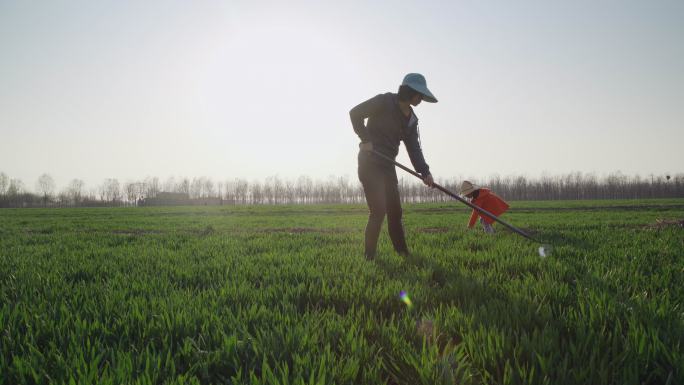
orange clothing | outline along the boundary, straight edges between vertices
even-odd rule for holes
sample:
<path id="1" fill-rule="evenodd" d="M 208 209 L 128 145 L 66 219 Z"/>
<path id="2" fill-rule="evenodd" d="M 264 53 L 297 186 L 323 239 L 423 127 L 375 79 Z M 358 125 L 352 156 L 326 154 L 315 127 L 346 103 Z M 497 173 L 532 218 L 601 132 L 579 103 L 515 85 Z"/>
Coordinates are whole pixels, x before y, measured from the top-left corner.
<path id="1" fill-rule="evenodd" d="M 486 188 L 479 188 L 479 195 L 471 203 L 489 212 L 497 217 L 499 216 L 508 210 L 509 206 L 505 201 Z M 491 224 L 495 221 L 486 215 L 482 215 L 477 210 L 473 210 L 467 227 L 473 227 L 477 220 L 478 216 L 481 216 L 484 221 L 489 224 Z"/>

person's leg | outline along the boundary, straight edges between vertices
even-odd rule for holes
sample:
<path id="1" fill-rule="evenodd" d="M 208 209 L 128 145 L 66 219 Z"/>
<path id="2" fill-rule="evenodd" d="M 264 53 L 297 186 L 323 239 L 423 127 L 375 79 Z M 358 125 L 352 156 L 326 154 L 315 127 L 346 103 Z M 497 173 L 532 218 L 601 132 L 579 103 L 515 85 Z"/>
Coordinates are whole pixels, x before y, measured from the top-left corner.
<path id="1" fill-rule="evenodd" d="M 389 234 L 395 250 L 398 254 L 406 255 L 409 253 L 405 237 L 402 219 L 402 210 L 398 186 L 395 178 L 387 177 L 385 185 L 385 195 Z"/>
<path id="2" fill-rule="evenodd" d="M 359 170 L 359 178 L 363 187 L 369 211 L 368 221 L 365 230 L 365 258 L 370 259 L 375 258 L 378 240 L 384 218 L 386 213 L 385 188 L 384 178 L 380 175 L 371 167 L 361 167 Z"/>
<path id="3" fill-rule="evenodd" d="M 487 233 L 491 234 L 495 232 L 493 226 L 490 224 L 486 222 L 485 222 L 483 218 L 480 218 L 480 223 L 482 224 L 484 232 Z"/>

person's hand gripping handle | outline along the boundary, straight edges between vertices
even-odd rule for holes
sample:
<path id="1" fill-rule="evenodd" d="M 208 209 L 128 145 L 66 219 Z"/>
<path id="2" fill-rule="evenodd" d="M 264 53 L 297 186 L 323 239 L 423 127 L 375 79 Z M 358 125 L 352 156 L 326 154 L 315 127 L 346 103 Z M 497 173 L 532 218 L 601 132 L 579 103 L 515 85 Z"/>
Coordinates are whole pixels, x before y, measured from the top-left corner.
<path id="1" fill-rule="evenodd" d="M 368 141 L 369 142 L 363 142 L 359 144 L 359 148 L 363 151 L 371 152 L 373 151 L 373 147 L 372 142 Z"/>
<path id="2" fill-rule="evenodd" d="M 363 142 L 359 144 L 359 146 L 362 151 L 373 152 L 374 152 L 372 142 L 368 141 L 369 142 Z M 421 178 L 424 184 L 432 188 L 435 188 L 435 185 L 434 180 L 431 174 L 430 174 L 422 178 Z M 418 174 L 415 175 L 418 176 Z"/>
<path id="3" fill-rule="evenodd" d="M 431 174 L 428 175 L 422 179 L 424 184 L 432 188 L 434 188 L 434 180 Z"/>

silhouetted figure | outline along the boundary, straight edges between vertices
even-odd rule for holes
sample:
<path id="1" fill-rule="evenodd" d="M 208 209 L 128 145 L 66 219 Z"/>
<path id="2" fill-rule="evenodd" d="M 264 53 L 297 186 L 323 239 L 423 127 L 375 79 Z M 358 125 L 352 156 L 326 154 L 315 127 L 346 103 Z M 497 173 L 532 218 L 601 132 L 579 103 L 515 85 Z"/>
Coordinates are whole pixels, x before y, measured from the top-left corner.
<path id="1" fill-rule="evenodd" d="M 402 221 L 402 212 L 395 166 L 372 153 L 376 151 L 394 159 L 398 153 L 400 142 L 403 141 L 415 170 L 423 176 L 425 185 L 433 186 L 433 181 L 428 165 L 425 161 L 420 144 L 418 126 L 418 119 L 410 106 L 417 106 L 423 100 L 436 104 L 436 99 L 426 86 L 425 77 L 416 73 L 410 73 L 405 76 L 397 94 L 391 93 L 380 94 L 354 107 L 349 113 L 354 130 L 361 140 L 358 158 L 358 174 L 370 212 L 365 232 L 365 255 L 367 259 L 375 259 L 377 243 L 382 224 L 386 213 L 388 220 L 388 229 L 395 251 L 406 256 L 408 252 Z"/>

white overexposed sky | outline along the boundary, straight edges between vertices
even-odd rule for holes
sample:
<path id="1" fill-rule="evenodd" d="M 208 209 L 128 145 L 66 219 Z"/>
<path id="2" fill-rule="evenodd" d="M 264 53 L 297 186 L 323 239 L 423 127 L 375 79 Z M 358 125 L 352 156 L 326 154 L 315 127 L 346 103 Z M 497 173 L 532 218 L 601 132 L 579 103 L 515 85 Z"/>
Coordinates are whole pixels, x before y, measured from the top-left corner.
<path id="1" fill-rule="evenodd" d="M 123 181 L 153 176 L 207 176 L 219 181 L 240 177 L 252 180 L 277 175 L 282 178 L 344 176 L 356 179 L 357 138 L 349 122 L 348 109 L 378 93 L 395 92 L 406 72 L 422 72 L 440 103 L 417 106 L 424 154 L 436 178 L 558 174 L 576 171 L 604 174 L 615 171 L 642 175 L 684 172 L 684 2 L 652 0 L 498 1 L 360 1 L 22 1 L 0 0 L 0 170 L 32 187 L 40 174 L 49 172 L 60 187 L 76 177 L 93 186 L 110 177 Z M 398 161 L 409 163 L 403 147 Z"/>

